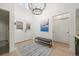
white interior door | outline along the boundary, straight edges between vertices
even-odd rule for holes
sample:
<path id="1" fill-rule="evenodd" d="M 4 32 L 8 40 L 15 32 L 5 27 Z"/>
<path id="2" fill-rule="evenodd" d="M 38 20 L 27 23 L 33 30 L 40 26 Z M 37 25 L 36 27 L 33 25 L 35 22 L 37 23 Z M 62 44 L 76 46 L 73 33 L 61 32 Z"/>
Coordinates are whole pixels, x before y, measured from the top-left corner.
<path id="1" fill-rule="evenodd" d="M 62 19 L 61 19 L 54 21 L 53 33 L 54 35 L 54 41 L 63 42 L 64 43 L 68 43 L 69 41 L 69 18 L 64 18 Z"/>

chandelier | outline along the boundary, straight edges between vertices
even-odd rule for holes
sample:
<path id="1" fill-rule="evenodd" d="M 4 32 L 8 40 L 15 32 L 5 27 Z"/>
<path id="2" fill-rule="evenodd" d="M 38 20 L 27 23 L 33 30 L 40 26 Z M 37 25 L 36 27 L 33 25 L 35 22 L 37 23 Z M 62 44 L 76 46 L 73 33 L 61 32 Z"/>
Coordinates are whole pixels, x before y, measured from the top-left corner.
<path id="1" fill-rule="evenodd" d="M 34 15 L 38 15 L 42 14 L 44 10 L 46 7 L 46 3 L 28 3 L 28 6 L 30 10 L 31 10 Z"/>

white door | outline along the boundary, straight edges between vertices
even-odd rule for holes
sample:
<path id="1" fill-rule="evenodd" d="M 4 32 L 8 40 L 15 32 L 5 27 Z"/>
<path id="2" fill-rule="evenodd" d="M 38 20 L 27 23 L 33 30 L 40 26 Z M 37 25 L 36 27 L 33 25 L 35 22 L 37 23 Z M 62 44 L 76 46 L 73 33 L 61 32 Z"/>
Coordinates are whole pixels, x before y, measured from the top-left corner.
<path id="1" fill-rule="evenodd" d="M 69 18 L 64 18 L 62 19 L 61 19 L 54 21 L 54 25 L 53 23 L 54 27 L 53 28 L 54 40 L 55 41 L 66 43 L 70 42 L 69 41 Z"/>

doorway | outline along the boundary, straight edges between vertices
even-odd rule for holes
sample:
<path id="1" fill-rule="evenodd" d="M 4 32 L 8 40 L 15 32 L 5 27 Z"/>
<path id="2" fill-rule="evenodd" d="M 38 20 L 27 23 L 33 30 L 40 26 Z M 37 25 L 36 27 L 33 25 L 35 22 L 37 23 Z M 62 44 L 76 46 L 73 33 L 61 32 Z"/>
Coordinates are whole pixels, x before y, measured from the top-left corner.
<path id="1" fill-rule="evenodd" d="M 63 14 L 57 15 L 52 18 L 54 18 L 53 23 L 53 33 L 54 41 L 62 43 L 65 43 L 69 45 L 69 29 L 70 23 L 69 22 L 70 20 L 68 12 L 67 14 Z"/>
<path id="2" fill-rule="evenodd" d="M 0 55 L 5 54 L 3 53 L 8 53 L 9 51 L 9 12 L 4 10 L 0 9 Z"/>

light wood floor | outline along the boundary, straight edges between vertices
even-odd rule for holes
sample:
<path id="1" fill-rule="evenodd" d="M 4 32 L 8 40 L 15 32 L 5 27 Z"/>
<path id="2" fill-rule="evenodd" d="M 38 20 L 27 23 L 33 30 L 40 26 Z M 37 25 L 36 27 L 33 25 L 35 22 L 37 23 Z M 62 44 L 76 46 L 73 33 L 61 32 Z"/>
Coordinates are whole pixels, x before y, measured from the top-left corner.
<path id="1" fill-rule="evenodd" d="M 52 53 L 51 51 L 50 56 L 75 56 L 75 54 L 73 52 L 69 51 L 69 46 L 66 44 L 57 42 L 53 42 L 52 49 Z M 16 44 L 17 49 L 14 51 L 10 53 L 4 54 L 2 55 L 5 56 L 3 55 L 8 56 L 21 56 L 21 52 L 20 54 L 18 47 L 28 44 L 30 44 L 34 43 L 33 40 L 30 40 L 26 41 L 20 42 Z"/>

